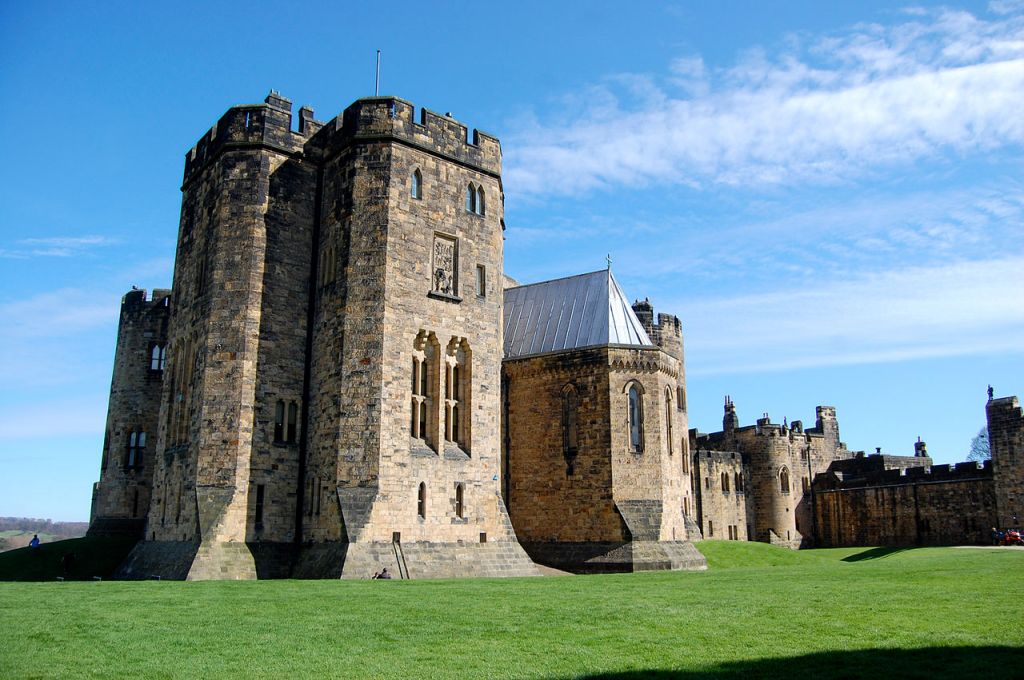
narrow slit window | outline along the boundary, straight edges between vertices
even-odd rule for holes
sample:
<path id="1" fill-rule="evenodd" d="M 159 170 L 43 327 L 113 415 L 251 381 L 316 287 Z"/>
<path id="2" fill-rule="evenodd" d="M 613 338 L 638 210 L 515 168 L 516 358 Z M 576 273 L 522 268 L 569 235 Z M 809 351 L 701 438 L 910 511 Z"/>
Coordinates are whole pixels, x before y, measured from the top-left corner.
<path id="1" fill-rule="evenodd" d="M 297 440 L 298 404 L 293 401 L 288 404 L 286 439 L 287 443 L 295 443 Z"/>
<path id="2" fill-rule="evenodd" d="M 421 482 L 418 487 L 417 502 L 417 510 L 418 516 L 422 519 L 426 519 L 426 512 L 427 492 L 425 483 Z"/>
<path id="3" fill-rule="evenodd" d="M 476 293 L 478 297 L 486 297 L 486 269 L 484 265 L 477 265 L 476 270 Z"/>
<path id="4" fill-rule="evenodd" d="M 628 393 L 628 418 L 630 450 L 634 452 L 641 452 L 643 448 L 642 413 L 642 405 L 640 393 L 635 384 L 630 386 Z"/>
<path id="5" fill-rule="evenodd" d="M 264 506 L 265 486 L 261 484 L 256 486 L 255 511 L 255 522 L 257 531 L 262 528 L 264 516 Z"/>
<path id="6" fill-rule="evenodd" d="M 415 199 L 422 199 L 422 175 L 419 169 L 415 169 L 411 176 L 410 193 L 411 197 Z"/>
<path id="7" fill-rule="evenodd" d="M 285 402 L 282 400 L 277 400 L 275 408 L 275 414 L 273 438 L 275 442 L 281 442 L 284 438 L 285 416 Z"/>
<path id="8" fill-rule="evenodd" d="M 464 484 L 458 482 L 455 486 L 455 514 L 457 518 L 464 518 Z"/>

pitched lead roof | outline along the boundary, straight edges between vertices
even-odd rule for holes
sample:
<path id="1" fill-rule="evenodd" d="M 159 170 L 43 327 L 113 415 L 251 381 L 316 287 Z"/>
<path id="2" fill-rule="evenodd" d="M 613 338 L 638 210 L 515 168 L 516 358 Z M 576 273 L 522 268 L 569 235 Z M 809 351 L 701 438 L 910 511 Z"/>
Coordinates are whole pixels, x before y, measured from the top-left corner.
<path id="1" fill-rule="evenodd" d="M 506 289 L 504 293 L 504 358 L 515 358 L 557 351 L 604 345 L 653 346 L 610 270 L 599 271 Z"/>

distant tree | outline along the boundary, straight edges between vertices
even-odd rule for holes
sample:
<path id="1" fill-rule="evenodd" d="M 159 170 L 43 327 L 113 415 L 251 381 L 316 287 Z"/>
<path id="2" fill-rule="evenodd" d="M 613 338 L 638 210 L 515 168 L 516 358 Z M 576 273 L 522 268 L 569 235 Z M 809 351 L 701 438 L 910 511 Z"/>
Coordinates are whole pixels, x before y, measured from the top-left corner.
<path id="1" fill-rule="evenodd" d="M 976 436 L 971 441 L 969 453 L 967 457 L 968 461 L 982 462 L 991 458 L 991 454 L 988 430 L 987 426 L 982 428 Z"/>

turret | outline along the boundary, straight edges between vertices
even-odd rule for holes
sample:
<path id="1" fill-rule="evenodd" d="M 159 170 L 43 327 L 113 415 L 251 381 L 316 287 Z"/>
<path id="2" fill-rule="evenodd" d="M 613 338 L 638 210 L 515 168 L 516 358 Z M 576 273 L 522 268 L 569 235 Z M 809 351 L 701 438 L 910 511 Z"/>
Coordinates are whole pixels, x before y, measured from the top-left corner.
<path id="1" fill-rule="evenodd" d="M 723 431 L 728 435 L 735 431 L 739 426 L 739 420 L 736 411 L 735 405 L 729 396 L 726 395 L 724 404 Z"/>
<path id="2" fill-rule="evenodd" d="M 681 323 L 678 317 L 674 315 L 662 313 L 657 314 L 657 323 L 655 323 L 654 307 L 648 299 L 634 301 L 632 308 L 651 341 L 660 347 L 671 356 L 681 361 L 683 360 L 683 352 Z"/>
<path id="3" fill-rule="evenodd" d="M 150 299 L 144 289 L 132 288 L 122 299 L 101 463 L 100 479 L 94 487 L 90 534 L 116 534 L 141 535 L 151 496 L 161 390 L 166 358 L 170 290 L 156 289 Z"/>
<path id="4" fill-rule="evenodd" d="M 838 446 L 840 441 L 839 430 L 835 407 L 831 406 L 816 406 L 816 424 L 814 431 L 821 434 Z"/>
<path id="5" fill-rule="evenodd" d="M 1024 517 L 1024 416 L 1017 397 L 993 398 L 990 391 L 990 398 L 986 406 L 986 412 L 995 489 L 997 517 L 1000 527 L 1018 527 Z"/>

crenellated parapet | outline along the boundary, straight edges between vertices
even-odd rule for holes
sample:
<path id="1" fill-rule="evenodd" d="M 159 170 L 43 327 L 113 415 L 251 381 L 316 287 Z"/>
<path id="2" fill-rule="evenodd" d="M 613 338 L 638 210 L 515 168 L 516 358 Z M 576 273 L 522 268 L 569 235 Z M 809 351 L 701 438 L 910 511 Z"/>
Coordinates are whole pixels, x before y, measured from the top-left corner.
<path id="1" fill-rule="evenodd" d="M 973 480 L 991 480 L 993 475 L 992 461 L 978 463 L 969 461 L 955 464 L 931 465 L 930 458 L 890 456 L 879 454 L 859 455 L 853 458 L 834 462 L 827 471 L 817 474 L 814 481 L 815 490 L 850 489 L 883 486 L 944 483 Z"/>
<path id="2" fill-rule="evenodd" d="M 164 309 L 169 307 L 171 291 L 170 289 L 154 289 L 150 297 L 146 289 L 133 288 L 122 297 L 121 306 L 121 316 L 135 316 L 156 309 Z"/>
<path id="3" fill-rule="evenodd" d="M 300 109 L 298 130 L 292 129 L 292 101 L 273 91 L 267 97 L 264 104 L 240 105 L 231 107 L 197 142 L 185 155 L 183 184 L 187 185 L 207 164 L 225 150 L 235 148 L 267 147 L 288 154 L 298 154 L 302 152 L 303 146 L 324 124 L 313 119 L 313 109 L 305 106 Z"/>
<path id="4" fill-rule="evenodd" d="M 309 154 L 320 153 L 324 160 L 328 160 L 353 144 L 383 141 L 395 142 L 424 151 L 497 178 L 501 171 L 501 146 L 496 137 L 476 129 L 472 130 L 449 115 L 442 115 L 423 108 L 417 117 L 413 103 L 395 97 L 370 97 L 357 100 L 340 115 L 325 125 L 311 145 L 317 148 L 308 150 Z"/>
<path id="5" fill-rule="evenodd" d="M 655 316 L 654 308 L 648 299 L 634 301 L 632 308 L 637 317 L 651 341 L 670 355 L 681 361 L 683 360 L 683 345 L 681 320 L 673 314 L 659 313 Z"/>

